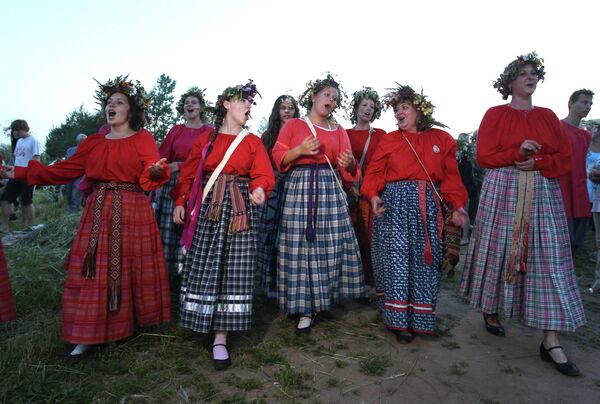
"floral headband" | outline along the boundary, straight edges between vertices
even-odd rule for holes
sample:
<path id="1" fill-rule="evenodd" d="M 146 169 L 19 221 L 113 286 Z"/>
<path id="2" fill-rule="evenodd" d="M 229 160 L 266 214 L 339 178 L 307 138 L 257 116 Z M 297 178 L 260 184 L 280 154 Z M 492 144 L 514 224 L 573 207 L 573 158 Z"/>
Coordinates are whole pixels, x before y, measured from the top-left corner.
<path id="1" fill-rule="evenodd" d="M 501 93 L 503 99 L 507 99 L 511 93 L 511 89 L 509 88 L 509 84 L 516 79 L 520 68 L 526 65 L 530 65 L 534 67 L 538 80 L 543 81 L 545 76 L 544 63 L 543 58 L 538 57 L 537 53 L 534 51 L 524 55 L 520 55 L 506 66 L 502 74 L 494 81 L 493 86 L 497 91 Z"/>
<path id="2" fill-rule="evenodd" d="M 184 108 L 185 100 L 189 97 L 193 97 L 197 98 L 202 108 L 201 115 L 203 114 L 206 106 L 205 93 L 206 89 L 199 89 L 196 85 L 187 90 L 184 94 L 182 94 L 177 104 L 176 109 L 179 114 L 184 115 Z"/>
<path id="3" fill-rule="evenodd" d="M 222 94 L 218 96 L 217 105 L 222 105 L 223 101 L 228 100 L 235 98 L 240 100 L 254 98 L 258 94 L 262 99 L 262 97 L 258 91 L 256 85 L 254 84 L 252 79 L 249 79 L 248 83 L 241 85 L 237 85 L 233 87 L 229 87 L 224 90 Z M 257 104 L 253 100 L 253 105 Z"/>
<path id="4" fill-rule="evenodd" d="M 139 81 L 128 81 L 128 75 L 124 76 L 119 76 L 103 84 L 94 79 L 98 83 L 99 88 L 95 93 L 95 97 L 100 105 L 104 108 L 109 97 L 116 93 L 122 93 L 132 100 L 142 112 L 146 113 L 150 106 L 151 99 Z"/>
<path id="5" fill-rule="evenodd" d="M 356 125 L 357 119 L 356 113 L 360 103 L 365 99 L 371 99 L 374 103 L 374 112 L 371 118 L 371 122 L 372 122 L 380 117 L 382 110 L 382 104 L 379 97 L 378 93 L 370 87 L 363 87 L 361 90 L 354 92 L 352 96 L 350 116 L 351 122 Z"/>
<path id="6" fill-rule="evenodd" d="M 327 87 L 331 87 L 335 88 L 338 92 L 339 97 L 336 108 L 342 106 L 340 107 L 344 107 L 345 101 L 347 96 L 341 86 L 334 78 L 329 72 L 325 79 L 318 79 L 313 81 L 309 81 L 306 85 L 307 88 L 301 96 L 299 97 L 298 104 L 306 108 L 308 113 L 312 108 L 312 103 L 313 105 L 312 97 L 318 93 L 322 90 Z"/>
<path id="7" fill-rule="evenodd" d="M 409 85 L 402 85 L 396 82 L 398 88 L 389 88 L 390 91 L 382 97 L 383 102 L 386 107 L 394 109 L 397 105 L 403 102 L 410 102 L 420 114 L 417 124 L 417 130 L 421 131 L 429 129 L 434 126 L 437 126 L 447 128 L 447 126 L 437 121 L 433 118 L 433 114 L 435 107 L 428 99 L 427 95 L 424 95 L 422 89 L 420 93 L 415 92 Z"/>

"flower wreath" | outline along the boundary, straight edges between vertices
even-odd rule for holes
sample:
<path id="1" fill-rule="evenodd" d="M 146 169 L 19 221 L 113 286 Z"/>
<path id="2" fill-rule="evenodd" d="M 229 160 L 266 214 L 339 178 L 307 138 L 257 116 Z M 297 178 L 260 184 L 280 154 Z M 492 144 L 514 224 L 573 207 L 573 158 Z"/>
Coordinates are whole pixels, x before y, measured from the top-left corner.
<path id="1" fill-rule="evenodd" d="M 95 98 L 104 110 L 107 101 L 110 96 L 115 93 L 121 93 L 127 96 L 144 114 L 148 111 L 151 101 L 151 99 L 139 81 L 128 81 L 128 75 L 124 76 L 117 76 L 116 78 L 109 80 L 103 84 L 94 79 L 98 83 L 99 88 L 95 93 Z"/>
<path id="2" fill-rule="evenodd" d="M 382 104 L 379 97 L 378 93 L 370 87 L 363 87 L 362 89 L 353 93 L 352 97 L 350 115 L 350 119 L 352 124 L 356 124 L 357 120 L 356 112 L 360 103 L 365 99 L 371 99 L 374 103 L 374 112 L 372 117 L 370 121 L 373 122 L 381 116 L 382 108 Z"/>
<path id="3" fill-rule="evenodd" d="M 298 100 L 298 104 L 307 109 L 307 114 L 312 108 L 313 102 L 312 97 L 326 87 L 334 87 L 338 92 L 338 99 L 336 107 L 334 110 L 341 106 L 343 109 L 346 101 L 347 95 L 337 80 L 328 72 L 327 75 L 324 79 L 318 79 L 309 81 L 306 85 L 307 88 Z"/>
<path id="4" fill-rule="evenodd" d="M 176 110 L 180 115 L 184 115 L 184 108 L 185 100 L 189 97 L 193 97 L 197 98 L 202 109 L 200 119 L 203 119 L 203 115 L 204 115 L 207 104 L 205 97 L 205 93 L 206 89 L 199 89 L 196 85 L 188 89 L 184 94 L 182 94 L 176 106 Z"/>
<path id="5" fill-rule="evenodd" d="M 407 101 L 411 103 L 420 114 L 417 123 L 417 131 L 423 131 L 435 126 L 447 128 L 447 126 L 437 121 L 433 118 L 433 114 L 435 107 L 429 100 L 427 96 L 423 94 L 423 90 L 419 93 L 415 92 L 409 85 L 402 85 L 396 82 L 397 86 L 396 88 L 389 88 L 389 92 L 382 97 L 383 102 L 387 109 L 391 107 L 393 109 L 399 104 Z"/>
<path id="6" fill-rule="evenodd" d="M 515 80 L 519 72 L 520 67 L 527 65 L 531 65 L 535 68 L 535 72 L 539 81 L 543 81 L 545 76 L 544 63 L 543 58 L 540 58 L 534 50 L 533 52 L 519 56 L 505 67 L 503 73 L 494 81 L 493 86 L 499 92 L 502 94 L 502 98 L 506 100 L 511 93 L 511 90 L 508 84 Z"/>

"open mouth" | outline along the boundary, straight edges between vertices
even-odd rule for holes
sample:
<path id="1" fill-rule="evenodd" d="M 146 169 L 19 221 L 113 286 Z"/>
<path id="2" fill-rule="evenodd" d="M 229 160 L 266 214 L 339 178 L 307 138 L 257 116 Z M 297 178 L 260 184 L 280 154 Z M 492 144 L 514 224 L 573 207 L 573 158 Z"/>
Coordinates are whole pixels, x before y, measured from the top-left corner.
<path id="1" fill-rule="evenodd" d="M 189 114 L 191 114 L 196 110 L 193 108 L 189 108 L 187 110 L 186 108 L 186 112 Z"/>
<path id="2" fill-rule="evenodd" d="M 245 115 L 247 119 L 250 119 L 251 117 L 251 112 L 250 110 L 246 112 Z"/>
<path id="3" fill-rule="evenodd" d="M 107 114 L 109 118 L 114 118 L 116 116 L 116 112 L 111 110 L 109 110 Z"/>

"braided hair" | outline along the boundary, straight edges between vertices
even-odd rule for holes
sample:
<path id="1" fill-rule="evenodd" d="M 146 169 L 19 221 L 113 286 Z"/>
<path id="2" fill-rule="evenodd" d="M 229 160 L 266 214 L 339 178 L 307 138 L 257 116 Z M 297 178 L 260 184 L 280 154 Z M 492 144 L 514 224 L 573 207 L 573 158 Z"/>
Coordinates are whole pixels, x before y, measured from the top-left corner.
<path id="1" fill-rule="evenodd" d="M 261 137 L 266 150 L 270 153 L 273 148 L 282 125 L 282 123 L 279 110 L 283 102 L 288 101 L 292 103 L 295 109 L 293 118 L 299 118 L 300 114 L 297 101 L 292 96 L 284 95 L 280 95 L 276 100 L 273 106 L 271 114 L 269 118 L 267 128 Z"/>

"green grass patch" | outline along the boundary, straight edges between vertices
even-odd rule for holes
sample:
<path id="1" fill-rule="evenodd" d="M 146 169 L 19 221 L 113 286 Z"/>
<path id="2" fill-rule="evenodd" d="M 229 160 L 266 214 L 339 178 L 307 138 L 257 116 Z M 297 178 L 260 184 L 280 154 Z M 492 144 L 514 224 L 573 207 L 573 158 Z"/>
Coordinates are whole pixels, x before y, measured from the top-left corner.
<path id="1" fill-rule="evenodd" d="M 359 360 L 360 367 L 360 371 L 365 374 L 371 376 L 379 376 L 383 375 L 388 367 L 390 366 L 391 362 L 388 356 L 381 355 L 370 352 L 365 353 L 361 353 L 356 356 Z"/>

